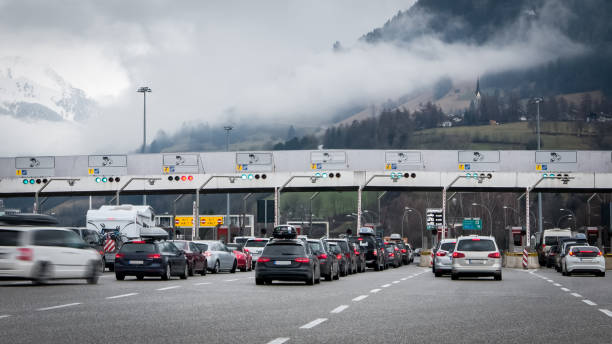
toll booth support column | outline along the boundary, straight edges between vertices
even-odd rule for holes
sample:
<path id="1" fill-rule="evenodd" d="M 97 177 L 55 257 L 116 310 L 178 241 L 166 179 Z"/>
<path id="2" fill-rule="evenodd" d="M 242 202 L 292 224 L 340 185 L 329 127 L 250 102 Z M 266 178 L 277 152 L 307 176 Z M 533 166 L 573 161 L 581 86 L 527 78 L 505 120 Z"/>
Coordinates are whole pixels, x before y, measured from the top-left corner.
<path id="1" fill-rule="evenodd" d="M 363 186 L 359 186 L 358 190 L 357 201 L 357 233 L 359 233 L 359 228 L 361 228 L 362 204 L 362 194 Z"/>
<path id="2" fill-rule="evenodd" d="M 280 195 L 279 188 L 275 186 L 274 195 L 274 207 L 275 211 L 274 218 L 274 225 L 275 227 L 279 225 L 280 217 Z"/>
<path id="3" fill-rule="evenodd" d="M 447 187 L 443 187 L 442 194 L 442 216 L 443 226 L 441 235 L 441 239 L 445 239 L 446 223 L 446 201 L 447 191 Z"/>

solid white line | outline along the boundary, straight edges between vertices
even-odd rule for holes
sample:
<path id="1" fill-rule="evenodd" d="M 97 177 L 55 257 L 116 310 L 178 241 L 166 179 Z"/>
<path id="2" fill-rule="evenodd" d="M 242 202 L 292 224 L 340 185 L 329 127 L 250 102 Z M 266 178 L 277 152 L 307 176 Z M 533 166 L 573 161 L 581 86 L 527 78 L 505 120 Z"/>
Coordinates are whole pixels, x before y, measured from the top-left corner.
<path id="1" fill-rule="evenodd" d="M 71 304 L 67 304 L 61 305 L 48 307 L 42 308 L 37 309 L 37 311 L 43 311 L 56 309 L 68 307 L 73 306 L 79 305 L 82 303 L 69 303 Z"/>
<path id="2" fill-rule="evenodd" d="M 592 306 L 596 306 L 597 304 L 587 299 L 583 300 L 582 301 L 588 305 Z"/>
<path id="3" fill-rule="evenodd" d="M 559 287 L 561 287 L 561 284 L 557 283 L 555 283 L 552 285 Z"/>
<path id="4" fill-rule="evenodd" d="M 381 286 L 384 288 L 386 288 L 392 285 L 390 284 L 386 284 Z"/>
<path id="5" fill-rule="evenodd" d="M 170 290 L 171 289 L 180 288 L 180 286 L 169 286 L 171 287 L 167 287 L 156 289 L 158 291 Z"/>
<path id="6" fill-rule="evenodd" d="M 574 297 L 580 298 L 583 296 L 577 293 L 571 293 L 571 295 L 575 296 Z"/>
<path id="7" fill-rule="evenodd" d="M 339 306 L 331 311 L 330 313 L 339 313 L 343 311 L 349 307 L 348 305 L 343 305 Z"/>
<path id="8" fill-rule="evenodd" d="M 351 300 L 353 301 L 360 301 L 368 297 L 368 295 L 361 295 L 357 297 L 353 299 Z"/>
<path id="9" fill-rule="evenodd" d="M 203 282 L 199 283 L 195 283 L 192 285 L 209 285 L 212 283 L 208 282 Z"/>
<path id="10" fill-rule="evenodd" d="M 369 292 L 373 293 L 377 293 L 383 289 L 374 289 Z"/>
<path id="11" fill-rule="evenodd" d="M 237 279 L 230 279 L 226 280 L 223 281 L 227 282 L 231 282 L 239 280 Z"/>
<path id="12" fill-rule="evenodd" d="M 571 290 L 569 289 L 564 287 L 560 289 L 564 291 L 566 292 L 569 292 Z"/>
<path id="13" fill-rule="evenodd" d="M 612 317 L 612 311 L 605 309 L 599 309 L 599 311 L 600 311 L 607 315 L 607 316 Z"/>
<path id="14" fill-rule="evenodd" d="M 400 283 L 400 281 L 394 281 L 391 283 L 395 284 Z"/>
<path id="15" fill-rule="evenodd" d="M 126 297 L 137 295 L 139 294 L 137 293 L 130 293 L 126 294 L 118 295 L 114 296 L 106 297 L 106 299 L 114 299 Z"/>
<path id="16" fill-rule="evenodd" d="M 327 318 L 318 318 L 300 327 L 300 329 L 309 329 L 314 327 L 328 320 Z"/>
<path id="17" fill-rule="evenodd" d="M 0 315 L 0 319 L 7 318 L 11 316 L 12 315 Z"/>
<path id="18" fill-rule="evenodd" d="M 267 343 L 268 344 L 282 344 L 289 340 L 291 338 L 285 337 L 279 337 Z"/>

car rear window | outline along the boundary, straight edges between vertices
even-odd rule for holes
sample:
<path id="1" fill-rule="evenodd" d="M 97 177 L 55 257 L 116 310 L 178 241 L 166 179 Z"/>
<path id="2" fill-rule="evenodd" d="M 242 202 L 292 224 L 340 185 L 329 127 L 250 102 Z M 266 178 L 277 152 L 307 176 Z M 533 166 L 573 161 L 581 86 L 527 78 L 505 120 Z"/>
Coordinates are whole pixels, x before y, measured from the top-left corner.
<path id="1" fill-rule="evenodd" d="M 334 241 L 336 240 L 330 240 L 330 242 L 334 242 L 335 243 L 341 248 L 343 252 L 348 252 L 349 250 L 349 248 L 347 242 L 342 240 Z"/>
<path id="2" fill-rule="evenodd" d="M 441 250 L 451 252 L 453 251 L 456 243 L 454 242 L 450 242 L 446 243 L 442 243 L 440 249 Z"/>
<path id="3" fill-rule="evenodd" d="M 263 255 L 275 256 L 288 255 L 296 255 L 301 256 L 305 255 L 305 251 L 303 245 L 287 244 L 274 244 L 268 245 L 264 248 Z"/>
<path id="4" fill-rule="evenodd" d="M 547 245 L 553 245 L 558 244 L 559 240 L 560 239 L 565 238 L 569 238 L 569 236 L 549 236 L 545 237 L 545 242 L 543 242 Z"/>
<path id="5" fill-rule="evenodd" d="M 20 237 L 21 231 L 9 230 L 0 230 L 0 246 L 18 246 L 19 239 Z"/>
<path id="6" fill-rule="evenodd" d="M 324 253 L 324 250 L 322 246 L 319 242 L 308 242 L 308 244 L 310 248 L 315 254 Z"/>
<path id="7" fill-rule="evenodd" d="M 366 236 L 362 236 L 361 239 L 363 240 L 358 240 L 359 244 L 360 247 L 368 249 L 375 249 L 376 245 L 373 237 Z"/>
<path id="8" fill-rule="evenodd" d="M 590 246 L 582 247 L 575 247 L 575 245 L 572 249 L 573 254 L 577 256 L 578 257 L 597 257 L 599 253 L 599 249 L 596 247 L 588 247 Z"/>
<path id="9" fill-rule="evenodd" d="M 186 248 L 186 242 L 180 242 L 174 241 L 173 244 L 178 248 L 182 250 L 185 250 Z"/>
<path id="10" fill-rule="evenodd" d="M 496 251 L 495 243 L 491 240 L 473 240 L 469 239 L 467 240 L 461 240 L 457 245 L 457 251 L 476 251 L 481 252 L 492 251 Z"/>
<path id="11" fill-rule="evenodd" d="M 203 243 L 196 243 L 196 246 L 203 252 L 207 251 L 208 249 L 208 245 Z"/>
<path id="12" fill-rule="evenodd" d="M 132 244 L 130 243 L 126 243 L 121 247 L 120 252 L 123 253 L 141 253 L 156 252 L 156 248 L 155 244 L 147 243 L 141 244 L 143 243 L 136 243 Z"/>
<path id="13" fill-rule="evenodd" d="M 260 240 L 254 239 L 256 240 L 248 240 L 245 245 L 245 247 L 264 247 L 267 245 L 268 241 L 269 240 Z"/>

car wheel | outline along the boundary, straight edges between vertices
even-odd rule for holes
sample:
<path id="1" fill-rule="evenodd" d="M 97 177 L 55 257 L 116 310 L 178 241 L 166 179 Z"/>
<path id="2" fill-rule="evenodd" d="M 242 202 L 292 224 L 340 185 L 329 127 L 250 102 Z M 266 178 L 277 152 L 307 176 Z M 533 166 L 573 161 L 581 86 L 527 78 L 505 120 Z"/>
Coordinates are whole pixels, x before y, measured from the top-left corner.
<path id="1" fill-rule="evenodd" d="M 245 265 L 245 266 L 241 268 L 240 269 L 241 272 L 245 272 L 248 271 L 246 264 Z"/>
<path id="2" fill-rule="evenodd" d="M 325 280 L 327 281 L 331 281 L 333 278 L 332 272 L 329 273 L 331 274 L 325 275 L 324 276 Z"/>
<path id="3" fill-rule="evenodd" d="M 216 261 L 212 270 L 211 269 L 211 273 L 216 274 L 218 273 L 220 269 L 220 265 L 219 261 Z"/>
<path id="4" fill-rule="evenodd" d="M 194 276 L 194 266 L 190 266 L 188 270 L 188 275 L 190 276 Z"/>
<path id="5" fill-rule="evenodd" d="M 256 278 L 255 280 L 255 284 L 258 285 L 264 285 L 264 280 L 260 278 Z"/>
<path id="6" fill-rule="evenodd" d="M 315 283 L 314 271 L 313 271 L 310 277 L 306 281 L 306 285 L 310 285 L 309 286 L 316 284 Z"/>
<path id="7" fill-rule="evenodd" d="M 49 263 L 44 262 L 40 262 L 42 263 L 39 263 L 35 271 L 37 272 L 34 274 L 33 284 L 38 285 L 42 285 L 47 283 L 51 276 L 51 271 Z"/>
<path id="8" fill-rule="evenodd" d="M 337 268 L 336 271 L 335 275 L 333 275 L 333 279 L 335 280 L 339 280 L 340 277 L 339 272 L 339 268 Z M 333 274 L 333 271 L 332 272 Z"/>
<path id="9" fill-rule="evenodd" d="M 186 262 L 185 267 L 183 272 L 180 276 L 180 279 L 187 279 L 189 275 L 189 268 L 187 263 Z"/>
<path id="10" fill-rule="evenodd" d="M 319 276 L 315 279 L 315 284 L 320 284 L 321 280 L 321 276 L 319 272 Z"/>
<path id="11" fill-rule="evenodd" d="M 101 273 L 104 273 L 106 268 L 106 263 L 105 258 L 102 258 L 101 267 Z"/>
<path id="12" fill-rule="evenodd" d="M 231 270 L 230 269 L 230 273 L 234 273 L 236 272 L 237 262 L 235 259 Z"/>
<path id="13" fill-rule="evenodd" d="M 605 277 L 606 275 L 605 271 L 601 272 L 597 275 L 600 277 Z"/>
<path id="14" fill-rule="evenodd" d="M 98 282 L 100 272 L 99 262 L 94 261 L 90 263 L 90 273 L 88 277 L 86 278 L 86 282 L 89 284 L 97 284 Z"/>
<path id="15" fill-rule="evenodd" d="M 451 273 L 451 279 L 454 280 L 458 280 L 458 276 L 459 277 L 457 273 Z"/>
<path id="16" fill-rule="evenodd" d="M 108 267 L 110 272 L 114 272 L 115 268 L 114 270 L 114 263 L 111 263 Z"/>
<path id="17" fill-rule="evenodd" d="M 125 279 L 125 275 L 121 273 L 115 272 L 116 280 L 124 281 L 123 280 Z"/>
<path id="18" fill-rule="evenodd" d="M 494 276 L 494 280 L 497 281 L 501 281 L 502 279 L 502 274 L 500 271 L 498 274 L 497 272 Z"/>
<path id="19" fill-rule="evenodd" d="M 435 272 L 435 277 L 441 277 L 442 275 L 442 273 L 438 271 Z"/>
<path id="20" fill-rule="evenodd" d="M 205 276 L 207 273 L 207 263 L 205 262 L 202 269 L 200 273 L 202 275 L 200 276 Z"/>
<path id="21" fill-rule="evenodd" d="M 380 271 L 380 265 L 377 263 L 374 268 L 375 271 Z"/>
<path id="22" fill-rule="evenodd" d="M 162 280 L 169 280 L 171 277 L 171 268 L 170 264 L 167 264 L 165 269 L 161 276 Z"/>

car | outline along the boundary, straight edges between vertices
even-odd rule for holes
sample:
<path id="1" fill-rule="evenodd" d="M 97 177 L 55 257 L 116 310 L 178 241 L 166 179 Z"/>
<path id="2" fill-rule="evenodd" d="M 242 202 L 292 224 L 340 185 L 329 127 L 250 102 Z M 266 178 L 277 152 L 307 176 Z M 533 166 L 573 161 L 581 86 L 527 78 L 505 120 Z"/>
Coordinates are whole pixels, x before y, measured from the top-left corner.
<path id="1" fill-rule="evenodd" d="M 254 269 L 256 265 L 257 260 L 263 251 L 263 250 L 270 239 L 268 238 L 256 238 L 252 239 L 248 239 L 245 243 L 244 248 L 250 252 L 252 256 L 252 269 Z"/>
<path id="2" fill-rule="evenodd" d="M 553 267 L 555 264 L 555 260 L 557 255 L 561 255 L 560 254 L 561 245 L 552 245 L 548 252 L 546 256 L 546 267 L 549 268 Z"/>
<path id="3" fill-rule="evenodd" d="M 237 259 L 233 252 L 233 250 L 229 248 L 222 242 L 218 240 L 198 240 L 194 242 L 204 253 L 207 259 L 207 266 L 209 271 L 214 274 L 223 271 L 228 271 L 231 273 L 235 273 L 237 268 Z"/>
<path id="4" fill-rule="evenodd" d="M 207 264 L 207 259 L 205 255 L 201 250 L 195 243 L 191 241 L 181 240 L 173 240 L 169 242 L 171 242 L 179 249 L 185 252 L 186 257 L 188 262 L 188 268 L 189 276 L 194 276 L 195 272 L 199 272 L 202 276 L 206 275 L 208 265 Z"/>
<path id="5" fill-rule="evenodd" d="M 456 280 L 462 276 L 493 276 L 496 281 L 502 280 L 502 258 L 494 237 L 488 236 L 471 235 L 469 236 L 462 236 L 457 239 L 452 255 L 452 264 L 451 279 Z"/>
<path id="6" fill-rule="evenodd" d="M 456 239 L 450 238 L 440 240 L 432 252 L 432 271 L 436 277 L 439 277 L 446 273 L 446 274 L 451 273 L 452 269 L 452 258 L 451 256 L 455 247 Z"/>
<path id="7" fill-rule="evenodd" d="M 337 242 L 329 241 L 324 240 L 324 242 L 329 248 L 330 253 L 336 257 L 338 263 L 339 271 L 339 275 L 343 277 L 347 276 L 349 270 L 348 266 L 349 266 L 348 258 L 344 254 L 340 246 Z"/>
<path id="8" fill-rule="evenodd" d="M 411 244 L 407 243 L 405 245 L 406 247 L 409 259 L 409 263 L 415 262 L 414 261 L 414 259 L 415 255 L 414 250 Z"/>
<path id="9" fill-rule="evenodd" d="M 232 250 L 237 260 L 237 267 L 240 271 L 244 272 L 252 270 L 252 256 L 250 252 L 241 245 L 236 243 L 230 243 L 225 245 Z"/>
<path id="10" fill-rule="evenodd" d="M 391 265 L 395 268 L 401 267 L 402 263 L 402 259 L 401 252 L 396 243 L 390 242 L 385 242 L 385 252 L 387 256 L 389 261 L 389 265 Z"/>
<path id="11" fill-rule="evenodd" d="M 189 269 L 187 258 L 184 251 L 180 250 L 176 245 L 168 241 L 155 241 L 135 240 L 124 243 L 115 256 L 115 266 L 114 271 L 117 280 L 124 280 L 126 276 L 136 276 L 137 279 L 141 280 L 146 276 L 158 276 L 163 280 L 167 280 L 174 276 L 178 276 L 182 279 L 188 279 Z"/>
<path id="12" fill-rule="evenodd" d="M 399 249 L 400 256 L 402 261 L 402 264 L 407 265 L 411 263 L 412 261 L 412 251 L 409 246 L 410 245 L 403 243 L 405 242 L 399 241 L 401 242 L 395 242 L 395 243 Z"/>
<path id="13" fill-rule="evenodd" d="M 321 277 L 325 278 L 325 281 L 338 280 L 340 276 L 340 269 L 337 258 L 336 254 L 332 254 L 330 249 L 328 245 L 321 240 L 317 239 L 307 239 L 306 241 L 312 252 L 316 255 L 319 260 L 319 264 Z"/>
<path id="14" fill-rule="evenodd" d="M 375 239 L 379 248 L 379 253 L 383 258 L 383 269 L 388 269 L 390 265 L 390 260 L 387 254 L 386 253 L 384 242 L 381 237 L 376 237 Z"/>
<path id="15" fill-rule="evenodd" d="M 238 245 L 244 246 L 244 245 L 249 239 L 253 239 L 256 237 L 252 236 L 235 236 L 234 239 L 233 243 L 240 244 Z"/>
<path id="16" fill-rule="evenodd" d="M 319 260 L 315 254 L 310 250 L 310 246 L 303 240 L 291 239 L 272 239 L 265 247 L 261 255 L 258 259 L 255 270 L 255 281 L 256 285 L 270 284 L 273 280 L 288 281 L 302 281 L 309 285 L 313 285 L 320 282 L 321 273 Z"/>
<path id="17" fill-rule="evenodd" d="M 335 242 L 339 245 L 341 249 L 343 254 L 347 260 L 347 269 L 345 275 L 352 274 L 357 272 L 357 257 L 354 250 L 351 249 L 351 245 L 349 239 L 345 238 L 334 238 L 330 239 L 326 239 L 327 242 Z"/>
<path id="18" fill-rule="evenodd" d="M 385 261 L 378 242 L 375 238 L 375 236 L 366 232 L 360 231 L 360 235 L 358 239 L 360 247 L 365 254 L 366 266 L 372 268 L 376 271 L 380 271 L 384 269 Z"/>
<path id="19" fill-rule="evenodd" d="M 588 245 L 586 238 L 564 238 L 559 240 L 560 246 L 559 250 L 559 254 L 554 256 L 554 267 L 557 272 L 561 272 L 562 262 L 562 258 L 568 253 L 570 246 L 583 245 Z"/>
<path id="20" fill-rule="evenodd" d="M 350 236 L 348 239 L 351 244 L 356 256 L 357 266 L 357 272 L 361 273 L 365 272 L 367 268 L 366 263 L 366 249 L 360 246 L 360 241 L 361 243 L 360 237 L 356 236 Z"/>
<path id="21" fill-rule="evenodd" d="M 423 248 L 416 248 L 414 251 L 414 256 L 418 256 L 420 257 L 422 249 Z"/>
<path id="22" fill-rule="evenodd" d="M 542 232 L 542 235 L 537 237 L 540 241 L 537 241 L 536 249 L 538 254 L 538 260 L 540 265 L 544 266 L 546 262 L 546 255 L 548 251 L 552 245 L 557 245 L 560 239 L 567 238 L 571 238 L 572 234 L 570 229 L 563 229 L 555 228 L 553 229 L 547 229 Z"/>
<path id="23" fill-rule="evenodd" d="M 565 276 L 570 276 L 574 273 L 580 272 L 585 273 L 593 273 L 598 276 L 605 277 L 605 260 L 602 253 L 598 247 L 585 245 L 570 246 L 567 254 L 562 259 L 562 274 Z"/>
<path id="24" fill-rule="evenodd" d="M 101 272 L 104 272 L 106 265 L 105 254 L 103 244 L 104 246 L 104 238 L 101 234 L 96 231 L 89 229 L 85 227 L 70 227 L 71 230 L 81 237 L 81 239 L 91 246 L 95 250 L 100 253 L 103 264 L 101 268 Z"/>
<path id="25" fill-rule="evenodd" d="M 100 254 L 70 229 L 58 227 L 47 227 L 16 225 L 0 225 L 0 278 L 11 279 L 22 279 L 29 280 L 36 284 L 44 284 L 53 279 L 84 279 L 90 284 L 97 284 L 103 265 Z"/>

